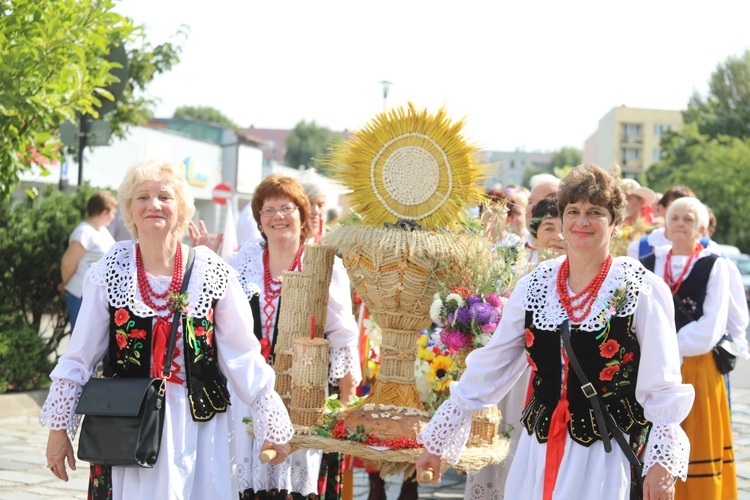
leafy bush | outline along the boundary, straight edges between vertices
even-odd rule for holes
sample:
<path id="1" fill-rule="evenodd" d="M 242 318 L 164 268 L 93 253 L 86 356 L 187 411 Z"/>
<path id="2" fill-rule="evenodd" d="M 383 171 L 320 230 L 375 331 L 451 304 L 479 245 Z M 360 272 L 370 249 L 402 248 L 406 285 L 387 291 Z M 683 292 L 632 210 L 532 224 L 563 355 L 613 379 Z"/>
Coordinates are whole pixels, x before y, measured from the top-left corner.
<path id="1" fill-rule="evenodd" d="M 28 364 L 33 367 L 45 366 L 49 355 L 55 353 L 60 342 L 69 332 L 67 327 L 69 323 L 63 295 L 56 288 L 60 281 L 60 262 L 72 230 L 85 217 L 87 200 L 95 190 L 85 184 L 71 195 L 60 192 L 51 186 L 41 195 L 33 199 L 27 198 L 12 206 L 0 203 L 0 317 L 5 318 L 0 324 L 0 346 L 11 354 L 0 352 L 0 370 L 5 374 L 6 355 L 14 362 L 19 358 L 18 365 Z M 36 333 L 36 340 L 24 338 L 15 340 L 9 338 L 27 330 Z M 17 379 L 13 381 L 5 381 L 13 387 L 28 387 Z M 40 332 L 43 316 L 51 322 L 45 321 L 46 330 Z M 35 349 L 38 342 L 45 348 L 41 352 Z M 31 362 L 33 356 L 39 356 L 39 361 Z M 23 323 L 26 327 L 20 331 L 18 325 Z M 29 378 L 33 384 L 37 379 Z M 0 374 L 0 384 L 3 378 Z"/>
<path id="2" fill-rule="evenodd" d="M 0 394 L 9 391 L 23 391 L 37 388 L 45 383 L 51 368 L 51 364 L 47 356 L 49 352 L 45 342 L 29 324 L 19 315 L 0 315 Z"/>

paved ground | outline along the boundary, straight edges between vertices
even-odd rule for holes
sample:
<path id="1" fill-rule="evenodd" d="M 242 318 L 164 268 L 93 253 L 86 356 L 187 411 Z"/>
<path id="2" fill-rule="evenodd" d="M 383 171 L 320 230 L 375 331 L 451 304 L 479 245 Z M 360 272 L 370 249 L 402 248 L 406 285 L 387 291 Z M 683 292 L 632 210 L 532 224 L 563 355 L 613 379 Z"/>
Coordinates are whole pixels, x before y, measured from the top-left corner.
<path id="1" fill-rule="evenodd" d="M 45 467 L 46 432 L 39 426 L 37 419 L 39 394 L 35 394 L 37 402 L 29 396 L 9 395 L 0 395 L 0 500 L 79 499 L 86 499 L 88 464 L 82 463 L 78 470 L 72 473 L 70 482 L 64 483 L 53 477 Z M 750 362 L 740 362 L 732 377 L 733 422 L 740 500 L 750 500 Z M 420 485 L 420 498 L 431 499 L 464 498 L 464 477 L 449 472 L 439 487 L 428 488 Z M 354 496 L 358 500 L 367 498 L 368 480 L 364 473 L 355 473 Z M 388 500 L 398 498 L 401 477 L 393 476 L 387 482 Z"/>

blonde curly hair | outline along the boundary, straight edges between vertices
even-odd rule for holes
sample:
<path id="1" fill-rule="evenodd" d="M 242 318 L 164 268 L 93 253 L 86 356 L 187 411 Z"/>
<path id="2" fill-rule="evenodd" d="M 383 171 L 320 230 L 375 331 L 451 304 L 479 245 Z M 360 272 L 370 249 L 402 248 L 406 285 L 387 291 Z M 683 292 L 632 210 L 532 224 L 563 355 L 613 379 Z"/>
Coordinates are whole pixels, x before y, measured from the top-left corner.
<path id="1" fill-rule="evenodd" d="M 177 167 L 167 162 L 158 160 L 149 160 L 134 165 L 128 170 L 118 190 L 118 199 L 121 206 L 121 214 L 124 224 L 137 240 L 138 236 L 137 229 L 133 222 L 131 213 L 133 198 L 137 186 L 146 181 L 167 181 L 175 191 L 178 207 L 178 231 L 181 235 L 187 228 L 189 222 L 195 213 L 194 198 L 192 191 L 189 186 L 182 168 Z"/>

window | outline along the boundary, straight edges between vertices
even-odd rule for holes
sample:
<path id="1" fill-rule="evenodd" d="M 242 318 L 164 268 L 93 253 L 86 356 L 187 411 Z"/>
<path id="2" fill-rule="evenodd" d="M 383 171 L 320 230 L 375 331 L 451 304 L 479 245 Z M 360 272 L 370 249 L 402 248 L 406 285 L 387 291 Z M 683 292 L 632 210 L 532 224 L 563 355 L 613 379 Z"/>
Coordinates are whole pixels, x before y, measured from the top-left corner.
<path id="1" fill-rule="evenodd" d="M 624 139 L 627 143 L 631 139 L 640 138 L 641 134 L 641 124 L 623 124 L 623 133 Z"/>
<path id="2" fill-rule="evenodd" d="M 640 149 L 634 148 L 622 148 L 621 151 L 623 163 L 627 163 L 628 160 L 636 160 L 640 159 Z"/>
<path id="3" fill-rule="evenodd" d="M 652 152 L 652 159 L 655 163 L 656 162 L 660 161 L 661 157 L 661 148 L 654 148 Z"/>
<path id="4" fill-rule="evenodd" d="M 654 136 L 659 137 L 660 137 L 666 132 L 670 130 L 671 130 L 671 126 L 666 124 L 655 124 L 654 127 Z"/>

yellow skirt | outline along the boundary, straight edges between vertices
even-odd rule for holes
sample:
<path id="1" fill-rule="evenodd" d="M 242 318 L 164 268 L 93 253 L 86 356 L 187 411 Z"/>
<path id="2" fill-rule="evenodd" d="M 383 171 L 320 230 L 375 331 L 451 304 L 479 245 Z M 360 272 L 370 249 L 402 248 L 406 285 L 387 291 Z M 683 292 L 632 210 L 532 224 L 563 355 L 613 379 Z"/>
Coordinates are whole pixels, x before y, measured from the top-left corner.
<path id="1" fill-rule="evenodd" d="M 683 383 L 692 384 L 695 391 L 695 401 L 691 411 L 682 424 L 683 428 L 690 440 L 691 450 L 687 481 L 677 480 L 675 500 L 736 500 L 738 496 L 730 416 L 726 389 L 723 376 L 718 372 L 711 352 L 700 356 L 685 357 L 682 367 Z"/>

